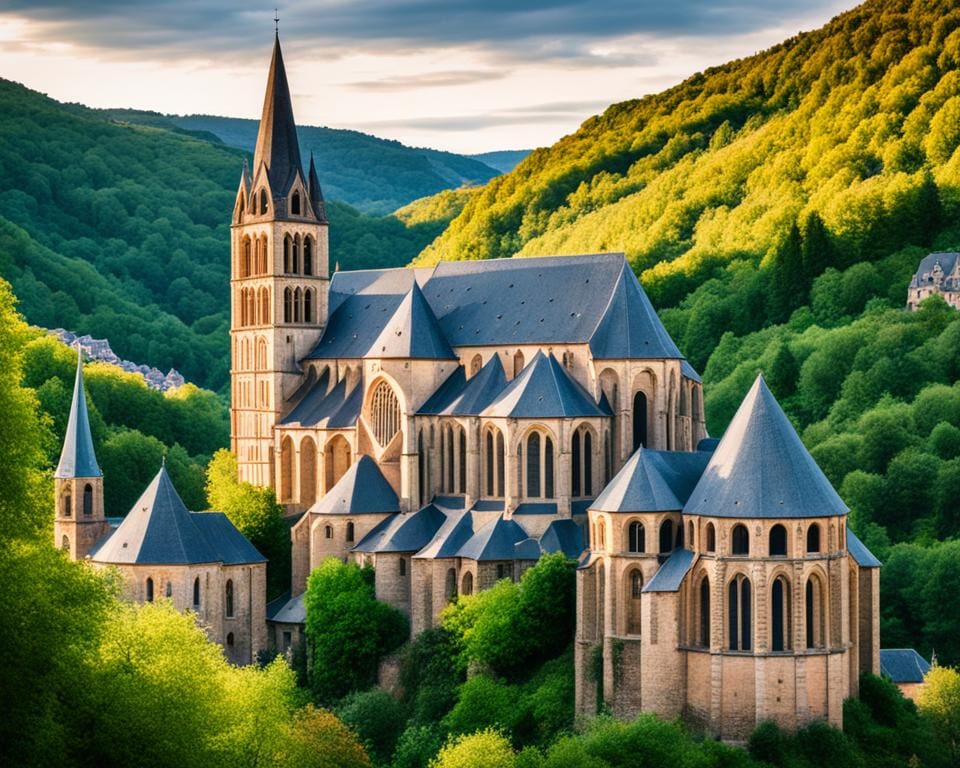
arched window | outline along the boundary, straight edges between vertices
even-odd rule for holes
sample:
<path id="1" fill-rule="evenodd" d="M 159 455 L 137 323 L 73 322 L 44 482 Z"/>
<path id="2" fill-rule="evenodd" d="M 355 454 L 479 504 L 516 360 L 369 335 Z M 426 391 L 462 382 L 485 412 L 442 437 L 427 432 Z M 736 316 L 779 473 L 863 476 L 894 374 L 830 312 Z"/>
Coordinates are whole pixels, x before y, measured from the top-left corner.
<path id="1" fill-rule="evenodd" d="M 472 358 L 471 364 L 471 368 L 470 373 L 471 377 L 477 374 L 481 370 L 482 366 L 482 356 L 478 354 Z"/>
<path id="2" fill-rule="evenodd" d="M 577 497 L 591 497 L 593 492 L 592 483 L 592 437 L 590 431 L 583 426 L 573 434 L 571 447 L 572 461 L 572 496 Z"/>
<path id="3" fill-rule="evenodd" d="M 710 608 L 710 594 L 709 579 L 705 576 L 701 581 L 700 585 L 699 602 L 699 631 L 698 644 L 705 648 L 710 646 L 710 621 L 711 617 Z"/>
<path id="4" fill-rule="evenodd" d="M 259 266 L 258 271 L 261 274 L 266 274 L 268 271 L 268 253 L 269 253 L 267 236 L 263 235 L 260 240 L 261 245 L 260 250 Z"/>
<path id="5" fill-rule="evenodd" d="M 445 597 L 448 603 L 455 600 L 457 596 L 456 573 L 454 568 L 449 568 L 446 575 L 445 586 Z"/>
<path id="6" fill-rule="evenodd" d="M 234 635 L 231 631 L 227 636 L 226 641 L 227 645 L 232 648 L 233 647 L 235 642 L 234 637 Z"/>
<path id="7" fill-rule="evenodd" d="M 284 322 L 288 323 L 292 322 L 293 314 L 293 296 L 290 288 L 284 288 Z"/>
<path id="8" fill-rule="evenodd" d="M 708 523 L 706 527 L 706 551 L 712 553 L 716 551 L 716 534 L 714 525 L 712 523 Z"/>
<path id="9" fill-rule="evenodd" d="M 540 497 L 541 491 L 541 480 L 540 476 L 541 462 L 541 439 L 539 433 L 535 432 L 527 438 L 527 461 L 526 484 L 527 496 L 535 498 Z"/>
<path id="10" fill-rule="evenodd" d="M 313 275 L 313 239 L 309 236 L 305 236 L 303 243 L 303 273 L 308 276 Z"/>
<path id="11" fill-rule="evenodd" d="M 63 535 L 61 542 L 61 549 L 65 552 L 69 552 L 70 546 L 69 539 L 67 535 Z"/>
<path id="12" fill-rule="evenodd" d="M 299 234 L 294 237 L 293 243 L 292 262 L 292 272 L 296 274 L 300 274 L 300 257 L 301 239 Z"/>
<path id="13" fill-rule="evenodd" d="M 71 495 L 68 493 L 64 495 L 62 500 L 63 516 L 68 518 L 72 516 L 72 500 Z"/>
<path id="14" fill-rule="evenodd" d="M 289 235 L 285 235 L 283 243 L 283 255 L 284 273 L 288 274 L 292 272 L 292 239 Z"/>
<path id="15" fill-rule="evenodd" d="M 226 583 L 225 592 L 225 614 L 227 618 L 234 618 L 234 588 L 233 581 L 228 579 Z"/>
<path id="16" fill-rule="evenodd" d="M 521 351 L 517 350 L 513 358 L 513 377 L 518 376 L 524 367 L 524 357 Z"/>
<path id="17" fill-rule="evenodd" d="M 820 538 L 820 527 L 817 523 L 812 523 L 807 530 L 806 541 L 806 550 L 808 554 L 818 553 L 821 551 Z"/>
<path id="18" fill-rule="evenodd" d="M 806 648 L 822 648 L 826 646 L 825 617 L 823 594 L 821 582 L 816 576 L 811 576 L 807 581 L 805 589 L 805 608 Z"/>
<path id="19" fill-rule="evenodd" d="M 304 310 L 303 317 L 305 323 L 313 323 L 313 289 L 306 289 L 304 292 Z"/>
<path id="20" fill-rule="evenodd" d="M 245 210 L 245 196 L 241 194 L 239 198 L 238 218 L 242 221 Z"/>
<path id="21" fill-rule="evenodd" d="M 495 496 L 495 484 L 496 462 L 494 447 L 494 435 L 492 431 L 487 431 L 485 435 L 486 487 L 486 492 L 488 496 Z"/>
<path id="22" fill-rule="evenodd" d="M 694 525 L 691 520 L 687 525 L 687 531 L 686 544 L 689 549 L 693 549 L 695 540 L 695 530 Z"/>
<path id="23" fill-rule="evenodd" d="M 241 252 L 239 275 L 242 278 L 249 276 L 251 272 L 251 264 L 252 260 L 251 253 L 251 241 L 249 237 L 243 239 L 243 242 Z"/>
<path id="24" fill-rule="evenodd" d="M 745 525 L 737 524 L 734 528 L 732 534 L 732 554 L 737 555 L 749 555 L 749 534 Z"/>
<path id="25" fill-rule="evenodd" d="M 471 595 L 473 591 L 473 577 L 472 573 L 468 571 L 468 572 L 464 574 L 462 581 L 462 587 L 461 592 L 465 595 Z"/>
<path id="26" fill-rule="evenodd" d="M 154 599 L 154 584 L 153 579 L 148 577 L 146 581 L 146 601 L 151 603 Z"/>
<path id="27" fill-rule="evenodd" d="M 572 437 L 571 453 L 572 465 L 572 493 L 573 497 L 580 497 L 582 494 L 582 464 L 581 441 L 581 435 L 580 431 L 575 431 Z"/>
<path id="28" fill-rule="evenodd" d="M 594 549 L 600 551 L 605 550 L 606 538 L 605 521 L 601 518 L 597 521 L 596 530 L 596 534 L 597 538 Z"/>
<path id="29" fill-rule="evenodd" d="M 446 491 L 453 494 L 455 487 L 455 473 L 456 469 L 454 447 L 454 430 L 448 425 L 444 427 L 442 439 L 445 444 L 445 451 Z"/>
<path id="30" fill-rule="evenodd" d="M 351 451 L 349 443 L 342 435 L 337 435 L 327 442 L 324 449 L 325 488 L 328 492 L 341 478 L 351 465 Z"/>
<path id="31" fill-rule="evenodd" d="M 422 507 L 426 502 L 426 457 L 422 429 L 417 436 L 417 474 L 419 494 L 419 503 Z"/>
<path id="32" fill-rule="evenodd" d="M 406 558 L 400 557 L 398 561 L 398 572 L 401 577 L 406 576 L 407 571 L 407 567 Z"/>
<path id="33" fill-rule="evenodd" d="M 729 649 L 735 651 L 747 651 L 751 650 L 752 628 L 752 618 L 751 587 L 749 579 L 742 575 L 738 575 L 728 584 L 728 619 Z"/>
<path id="34" fill-rule="evenodd" d="M 789 586 L 784 576 L 778 576 L 773 583 L 771 591 L 771 647 L 774 652 L 789 650 L 791 645 L 790 640 L 791 633 L 790 618 L 790 603 Z"/>
<path id="35" fill-rule="evenodd" d="M 505 451 L 503 434 L 498 430 L 496 434 L 497 484 L 496 489 L 496 495 L 502 498 L 505 494 Z"/>
<path id="36" fill-rule="evenodd" d="M 293 443 L 289 436 L 284 438 L 281 444 L 281 471 L 280 500 L 282 503 L 292 501 L 294 464 L 294 454 Z"/>
<path id="37" fill-rule="evenodd" d="M 641 553 L 645 552 L 645 530 L 643 524 L 637 521 L 629 523 L 628 532 L 628 551 L 632 553 Z"/>
<path id="38" fill-rule="evenodd" d="M 268 211 L 268 199 L 267 194 L 265 189 L 261 189 L 260 194 L 260 215 L 266 215 Z"/>
<path id="39" fill-rule="evenodd" d="M 769 556 L 787 556 L 787 535 L 785 527 L 780 524 L 776 524 L 771 528 L 769 536 Z"/>
<path id="40" fill-rule="evenodd" d="M 270 288 L 263 288 L 261 291 L 261 324 L 268 325 L 272 323 L 272 317 L 270 297 Z"/>
<path id="41" fill-rule="evenodd" d="M 168 581 L 166 585 L 165 595 L 167 598 L 171 598 L 172 596 L 173 591 L 172 586 L 172 582 Z"/>
<path id="42" fill-rule="evenodd" d="M 398 399 L 391 386 L 385 381 L 380 381 L 374 390 L 371 400 L 371 418 L 375 440 L 383 447 L 387 446 L 400 429 L 400 411 Z"/>
<path id="43" fill-rule="evenodd" d="M 666 519 L 661 523 L 659 534 L 659 554 L 668 553 L 673 551 L 674 547 L 674 536 L 673 523 L 670 519 Z"/>
<path id="44" fill-rule="evenodd" d="M 554 485 L 554 461 L 553 444 L 550 437 L 544 437 L 544 443 L 543 462 L 544 470 L 543 474 L 544 478 L 544 497 L 550 499 L 554 498 L 555 494 Z"/>
<path id="45" fill-rule="evenodd" d="M 326 539 L 333 539 L 333 528 L 330 524 L 324 526 L 324 535 Z"/>
<path id="46" fill-rule="evenodd" d="M 201 602 L 201 589 L 199 577 L 197 577 L 194 582 L 193 589 L 193 605 L 194 609 L 199 610 Z"/>
<path id="47" fill-rule="evenodd" d="M 611 438 L 611 434 L 609 430 L 604 430 L 604 484 L 608 483 L 612 478 L 612 461 Z"/>
<path id="48" fill-rule="evenodd" d="M 291 201 L 291 213 L 294 215 L 301 215 L 301 200 L 299 191 L 295 191 L 292 196 Z"/>
<path id="49" fill-rule="evenodd" d="M 312 506 L 316 500 L 317 480 L 317 450 L 316 445 L 312 438 L 305 436 L 300 445 L 300 503 L 307 507 Z"/>
<path id="50" fill-rule="evenodd" d="M 350 543 L 354 542 L 355 538 L 355 527 L 353 522 L 348 522 L 346 526 L 346 542 Z"/>
<path id="51" fill-rule="evenodd" d="M 466 494 L 466 459 L 467 461 L 466 434 L 462 427 L 459 431 L 459 493 Z"/>
<path id="52" fill-rule="evenodd" d="M 639 447 L 648 445 L 647 406 L 647 398 L 645 392 L 639 391 L 635 393 L 633 400 L 633 451 L 636 451 Z"/>
<path id="53" fill-rule="evenodd" d="M 294 290 L 293 302 L 294 322 L 299 324 L 302 320 L 302 290 L 298 287 Z"/>
<path id="54" fill-rule="evenodd" d="M 641 634 L 642 626 L 641 613 L 643 581 L 641 570 L 635 569 L 629 573 L 629 597 L 627 615 L 627 634 L 633 635 L 637 635 Z"/>

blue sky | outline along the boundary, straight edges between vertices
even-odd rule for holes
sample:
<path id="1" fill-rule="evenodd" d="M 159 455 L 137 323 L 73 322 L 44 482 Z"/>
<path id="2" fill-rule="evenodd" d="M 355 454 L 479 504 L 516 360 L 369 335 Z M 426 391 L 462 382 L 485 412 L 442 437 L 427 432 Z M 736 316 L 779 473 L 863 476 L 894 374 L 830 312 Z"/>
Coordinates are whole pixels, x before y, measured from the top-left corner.
<path id="1" fill-rule="evenodd" d="M 609 104 L 662 90 L 705 68 L 757 52 L 803 30 L 814 29 L 855 4 L 850 0 L 540 0 L 529 2 L 454 0 L 304 0 L 295 4 L 279 3 L 280 29 L 298 122 L 362 130 L 415 145 L 470 152 L 549 145 Z M 60 99 L 96 106 L 121 106 L 180 113 L 207 113 L 246 117 L 258 117 L 273 33 L 274 4 L 232 0 L 173 2 L 169 0 L 0 0 L 0 74 Z"/>

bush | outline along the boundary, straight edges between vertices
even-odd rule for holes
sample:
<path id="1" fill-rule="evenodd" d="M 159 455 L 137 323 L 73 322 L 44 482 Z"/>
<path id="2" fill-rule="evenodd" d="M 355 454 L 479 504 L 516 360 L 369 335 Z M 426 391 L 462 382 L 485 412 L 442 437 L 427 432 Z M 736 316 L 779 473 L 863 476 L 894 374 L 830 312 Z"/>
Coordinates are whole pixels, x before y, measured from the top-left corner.
<path id="1" fill-rule="evenodd" d="M 446 744 L 430 764 L 431 768 L 516 768 L 516 758 L 508 740 L 495 730 L 488 729 L 469 735 L 459 736 Z"/>
<path id="2" fill-rule="evenodd" d="M 406 719 L 404 710 L 399 702 L 383 690 L 375 689 L 370 691 L 353 693 L 341 701 L 336 708 L 335 712 L 342 722 L 355 732 L 365 747 L 375 765 L 387 765 L 399 738 L 404 729 Z"/>
<path id="3" fill-rule="evenodd" d="M 426 726 L 418 725 L 408 727 L 401 735 L 398 741 L 393 755 L 392 768 L 425 768 L 440 750 L 443 740 L 440 729 L 436 726 Z"/>

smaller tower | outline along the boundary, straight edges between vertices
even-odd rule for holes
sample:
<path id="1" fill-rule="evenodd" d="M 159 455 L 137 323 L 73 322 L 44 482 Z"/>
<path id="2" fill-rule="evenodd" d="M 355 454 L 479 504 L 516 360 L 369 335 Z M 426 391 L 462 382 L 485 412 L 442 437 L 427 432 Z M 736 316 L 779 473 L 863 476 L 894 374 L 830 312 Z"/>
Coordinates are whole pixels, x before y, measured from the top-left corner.
<path id="1" fill-rule="evenodd" d="M 85 396 L 82 367 L 82 353 L 78 345 L 78 361 L 72 403 L 61 456 L 55 474 L 55 505 L 54 544 L 69 553 L 71 560 L 84 559 L 93 547 L 108 531 L 109 527 L 104 514 L 102 473 L 96 461 Z"/>

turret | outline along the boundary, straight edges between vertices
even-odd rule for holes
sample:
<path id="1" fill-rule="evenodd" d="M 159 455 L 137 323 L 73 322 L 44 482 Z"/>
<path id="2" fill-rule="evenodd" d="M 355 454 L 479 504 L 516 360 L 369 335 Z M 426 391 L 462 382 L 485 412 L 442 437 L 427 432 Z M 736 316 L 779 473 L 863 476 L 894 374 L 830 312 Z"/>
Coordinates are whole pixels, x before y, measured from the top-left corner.
<path id="1" fill-rule="evenodd" d="M 61 456 L 55 474 L 55 505 L 54 544 L 68 553 L 71 559 L 84 559 L 96 543 L 110 529 L 104 514 L 103 493 L 103 478 L 95 456 L 84 389 L 82 353 L 78 345 L 78 356 L 74 390 Z"/>

